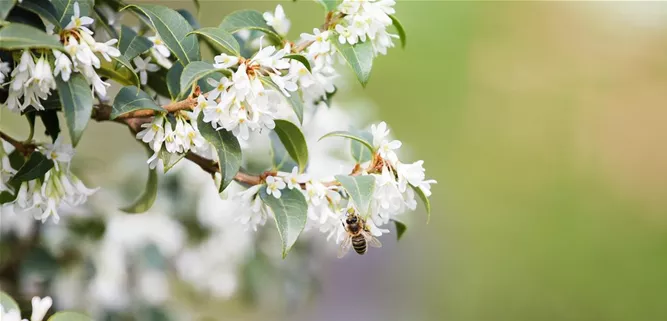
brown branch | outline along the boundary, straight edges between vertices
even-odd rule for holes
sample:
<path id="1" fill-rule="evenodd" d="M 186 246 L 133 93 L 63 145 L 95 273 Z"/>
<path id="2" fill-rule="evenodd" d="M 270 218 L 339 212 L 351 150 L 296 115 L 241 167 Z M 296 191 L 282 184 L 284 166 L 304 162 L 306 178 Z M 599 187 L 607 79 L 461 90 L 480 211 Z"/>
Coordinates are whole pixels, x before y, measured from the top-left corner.
<path id="1" fill-rule="evenodd" d="M 37 146 L 35 144 L 28 142 L 24 143 L 17 140 L 13 138 L 5 133 L 1 131 L 0 132 L 0 138 L 1 138 L 12 145 L 13 146 L 21 153 L 25 156 L 29 155 L 30 154 L 35 150 Z"/>
<path id="2" fill-rule="evenodd" d="M 197 86 L 192 94 L 185 99 L 162 106 L 165 111 L 171 113 L 183 110 L 192 110 L 197 104 L 197 98 L 201 93 L 201 89 Z M 105 104 L 99 104 L 94 111 L 92 118 L 99 121 L 111 120 L 112 107 Z M 143 109 L 119 115 L 115 120 L 138 118 L 143 118 L 155 116 L 156 111 L 148 109 Z"/>

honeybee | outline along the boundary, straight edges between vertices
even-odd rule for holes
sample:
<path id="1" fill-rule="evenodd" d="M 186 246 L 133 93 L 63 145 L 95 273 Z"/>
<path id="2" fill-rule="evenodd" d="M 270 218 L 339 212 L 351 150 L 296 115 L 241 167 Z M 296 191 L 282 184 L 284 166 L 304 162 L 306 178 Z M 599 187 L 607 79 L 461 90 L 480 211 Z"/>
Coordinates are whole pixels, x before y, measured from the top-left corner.
<path id="1" fill-rule="evenodd" d="M 348 208 L 345 222 L 342 223 L 347 235 L 340 246 L 338 254 L 338 258 L 341 258 L 346 255 L 352 245 L 358 254 L 362 255 L 366 253 L 367 249 L 367 245 L 378 248 L 382 246 L 380 241 L 370 233 L 370 227 L 362 217 L 358 215 L 353 208 Z"/>

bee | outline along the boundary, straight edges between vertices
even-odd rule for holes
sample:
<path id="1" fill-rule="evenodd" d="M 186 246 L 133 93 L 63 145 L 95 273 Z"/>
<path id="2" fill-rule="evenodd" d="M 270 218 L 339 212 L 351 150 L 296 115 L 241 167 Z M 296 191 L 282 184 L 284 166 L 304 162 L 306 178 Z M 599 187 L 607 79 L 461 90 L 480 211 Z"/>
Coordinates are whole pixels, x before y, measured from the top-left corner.
<path id="1" fill-rule="evenodd" d="M 339 248 L 338 257 L 341 258 L 346 255 L 352 245 L 358 254 L 362 255 L 366 253 L 368 245 L 378 248 L 382 246 L 380 241 L 370 233 L 370 229 L 369 226 L 363 218 L 357 214 L 353 208 L 348 208 L 345 222 L 342 223 L 347 235 Z"/>

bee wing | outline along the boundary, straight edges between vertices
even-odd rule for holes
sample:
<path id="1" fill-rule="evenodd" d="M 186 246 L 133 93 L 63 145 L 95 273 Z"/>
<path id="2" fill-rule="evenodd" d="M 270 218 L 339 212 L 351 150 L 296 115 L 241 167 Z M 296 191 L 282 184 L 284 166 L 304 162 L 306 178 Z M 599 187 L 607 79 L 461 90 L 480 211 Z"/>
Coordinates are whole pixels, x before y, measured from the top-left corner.
<path id="1" fill-rule="evenodd" d="M 351 239 L 351 237 L 347 236 L 346 236 L 342 242 L 338 252 L 338 258 L 341 258 L 345 256 L 350 249 L 352 244 Z"/>
<path id="2" fill-rule="evenodd" d="M 376 248 L 380 248 L 382 245 L 380 241 L 374 236 L 369 232 L 364 230 L 362 233 L 364 236 L 366 240 L 369 245 Z"/>

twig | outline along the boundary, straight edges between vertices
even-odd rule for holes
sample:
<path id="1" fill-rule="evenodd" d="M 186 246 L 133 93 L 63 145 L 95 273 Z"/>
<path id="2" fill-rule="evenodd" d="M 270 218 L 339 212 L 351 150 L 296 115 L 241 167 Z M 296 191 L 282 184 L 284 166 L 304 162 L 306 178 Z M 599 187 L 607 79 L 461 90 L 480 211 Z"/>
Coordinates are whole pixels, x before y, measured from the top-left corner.
<path id="1" fill-rule="evenodd" d="M 200 88 L 198 86 L 192 94 L 183 100 L 175 102 L 162 106 L 165 111 L 171 113 L 183 110 L 192 110 L 197 104 L 197 98 L 201 92 Z M 99 104 L 95 110 L 93 116 L 93 120 L 102 121 L 111 120 L 112 107 L 105 104 Z M 143 118 L 155 116 L 156 111 L 148 109 L 144 109 L 122 114 L 114 119 L 118 120 L 136 118 Z"/>
<path id="2" fill-rule="evenodd" d="M 34 144 L 29 142 L 25 143 L 19 141 L 13 138 L 5 133 L 1 131 L 0 132 L 0 138 L 1 138 L 12 145 L 13 146 L 21 153 L 25 156 L 29 155 L 30 154 L 35 150 L 37 146 Z"/>

